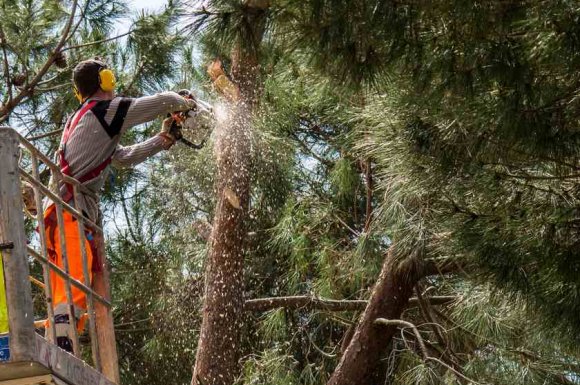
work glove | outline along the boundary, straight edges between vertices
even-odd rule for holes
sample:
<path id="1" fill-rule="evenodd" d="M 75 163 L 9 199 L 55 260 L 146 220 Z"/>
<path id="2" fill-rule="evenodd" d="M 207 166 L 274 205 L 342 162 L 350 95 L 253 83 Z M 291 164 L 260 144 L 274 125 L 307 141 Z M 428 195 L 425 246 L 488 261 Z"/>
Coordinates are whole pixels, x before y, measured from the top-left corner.
<path id="1" fill-rule="evenodd" d="M 168 150 L 172 146 L 173 146 L 178 139 L 178 134 L 172 127 L 174 121 L 172 117 L 167 117 L 169 118 L 164 119 L 162 123 L 162 127 L 160 133 L 157 135 L 164 139 L 163 149 Z"/>

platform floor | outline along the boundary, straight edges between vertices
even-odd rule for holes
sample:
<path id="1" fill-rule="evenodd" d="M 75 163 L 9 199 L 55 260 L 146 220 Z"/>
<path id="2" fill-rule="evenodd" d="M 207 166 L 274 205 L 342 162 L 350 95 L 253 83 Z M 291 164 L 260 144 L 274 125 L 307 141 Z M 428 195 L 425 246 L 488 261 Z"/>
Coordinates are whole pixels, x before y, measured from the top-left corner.
<path id="1" fill-rule="evenodd" d="M 53 385 L 116 385 L 104 376 L 86 363 L 52 344 L 39 335 L 36 335 L 36 356 L 33 361 L 21 362 L 8 362 L 0 364 L 0 385 L 35 385 L 40 384 Z"/>
<path id="2" fill-rule="evenodd" d="M 39 376 L 17 379 L 4 381 L 0 381 L 0 385 L 67 385 L 66 383 L 56 377 L 52 375 L 43 375 Z"/>

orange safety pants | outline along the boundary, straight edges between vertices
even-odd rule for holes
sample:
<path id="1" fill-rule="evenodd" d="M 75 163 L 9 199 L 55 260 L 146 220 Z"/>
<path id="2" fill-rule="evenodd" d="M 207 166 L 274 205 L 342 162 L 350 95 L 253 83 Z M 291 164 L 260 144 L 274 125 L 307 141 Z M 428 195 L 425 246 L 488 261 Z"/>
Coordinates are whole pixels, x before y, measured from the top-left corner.
<path id="1" fill-rule="evenodd" d="M 85 241 L 85 245 L 90 282 L 92 282 L 93 262 L 96 251 L 91 242 L 87 240 L 87 236 L 79 234 L 77 220 L 68 211 L 63 211 L 64 223 L 64 235 L 66 243 L 66 256 L 68 263 L 69 273 L 72 278 L 82 283 L 85 282 L 83 271 L 83 267 L 81 247 L 81 239 Z M 65 271 L 65 268 L 62 256 L 60 240 L 60 233 L 56 218 L 56 213 L 55 206 L 51 205 L 44 213 L 47 245 L 49 260 Z M 67 308 L 66 281 L 51 269 L 50 277 L 53 302 L 55 308 Z M 86 295 L 79 289 L 71 284 L 72 298 L 72 302 L 76 309 L 82 311 L 86 310 L 87 306 Z"/>

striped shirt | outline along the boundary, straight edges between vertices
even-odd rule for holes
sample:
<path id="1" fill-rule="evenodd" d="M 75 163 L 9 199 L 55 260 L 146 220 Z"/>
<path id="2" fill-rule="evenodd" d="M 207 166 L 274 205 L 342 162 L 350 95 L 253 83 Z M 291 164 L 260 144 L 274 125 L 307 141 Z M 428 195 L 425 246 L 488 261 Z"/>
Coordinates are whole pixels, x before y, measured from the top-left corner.
<path id="1" fill-rule="evenodd" d="M 129 146 L 120 146 L 119 142 L 122 134 L 132 127 L 153 120 L 160 115 L 175 111 L 185 110 L 192 107 L 191 102 L 174 92 L 165 92 L 154 95 L 137 98 L 129 98 L 117 97 L 111 100 L 101 100 L 97 98 L 89 98 L 85 103 L 93 100 L 97 101 L 96 105 L 80 119 L 66 142 L 64 156 L 69 165 L 71 176 L 78 179 L 96 168 L 104 162 L 112 155 L 112 165 L 120 167 L 129 167 L 137 164 L 162 150 L 166 140 L 158 135 L 136 144 Z M 104 184 L 109 171 L 108 167 L 99 176 L 83 183 L 98 199 L 83 193 L 78 204 L 88 218 L 94 221 L 99 217 L 99 193 Z M 66 185 L 60 187 L 60 196 L 66 195 Z M 50 184 L 54 192 L 57 188 L 53 179 Z"/>

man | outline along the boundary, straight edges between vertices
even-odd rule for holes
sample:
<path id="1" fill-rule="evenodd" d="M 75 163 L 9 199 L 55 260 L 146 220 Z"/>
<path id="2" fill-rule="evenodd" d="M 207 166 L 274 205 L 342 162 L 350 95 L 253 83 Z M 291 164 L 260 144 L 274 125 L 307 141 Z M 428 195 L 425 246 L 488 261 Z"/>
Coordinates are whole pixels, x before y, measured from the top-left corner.
<path id="1" fill-rule="evenodd" d="M 62 136 L 58 157 L 62 173 L 79 180 L 93 195 L 80 193 L 79 201 L 74 203 L 72 186 L 64 183 L 57 187 L 55 177 L 51 182 L 65 202 L 77 205 L 85 216 L 95 222 L 99 216 L 98 194 L 104 183 L 110 163 L 119 167 L 134 166 L 162 150 L 168 149 L 176 142 L 169 130 L 171 119 L 164 120 L 161 132 L 146 141 L 125 147 L 119 145 L 120 136 L 132 127 L 152 120 L 169 112 L 189 110 L 193 102 L 172 91 L 139 98 L 115 97 L 115 76 L 103 61 L 96 59 L 80 62 L 73 70 L 73 90 L 82 106 L 68 119 Z M 84 282 L 81 248 L 81 239 L 85 242 L 88 264 L 92 271 L 102 268 L 104 256 L 100 256 L 92 243 L 91 229 L 86 228 L 86 234 L 80 236 L 74 216 L 64 211 L 66 250 L 70 276 L 79 281 Z M 60 347 L 72 353 L 73 347 L 69 334 L 71 321 L 68 315 L 65 281 L 52 272 L 51 280 L 57 342 Z M 46 227 L 47 248 L 52 261 L 64 270 L 55 206 L 53 204 L 46 208 L 44 215 Z M 75 325 L 80 329 L 84 326 L 78 321 L 86 309 L 86 299 L 84 293 L 72 286 L 72 298 L 75 310 Z"/>

